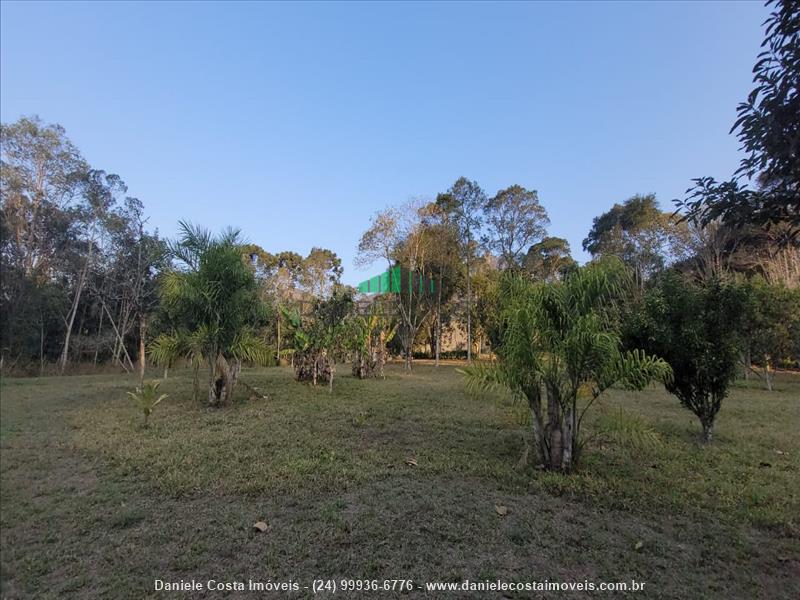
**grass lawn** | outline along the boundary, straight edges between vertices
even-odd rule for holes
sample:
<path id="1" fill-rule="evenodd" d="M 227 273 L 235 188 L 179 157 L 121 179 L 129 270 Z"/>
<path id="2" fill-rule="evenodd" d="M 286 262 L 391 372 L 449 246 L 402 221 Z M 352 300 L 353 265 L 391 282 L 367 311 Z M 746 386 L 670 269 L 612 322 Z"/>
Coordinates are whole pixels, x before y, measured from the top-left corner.
<path id="1" fill-rule="evenodd" d="M 390 367 L 386 381 L 362 381 L 339 375 L 332 393 L 295 383 L 287 368 L 246 370 L 242 379 L 268 393 L 269 399 L 249 399 L 243 387 L 232 406 L 213 410 L 191 400 L 191 378 L 187 371 L 170 377 L 160 388 L 171 396 L 157 408 L 146 431 L 126 392 L 136 383 L 133 377 L 107 376 L 4 380 L 0 408 L 2 598 L 136 598 L 171 595 L 153 592 L 154 580 L 293 581 L 309 586 L 314 578 L 411 579 L 416 582 L 477 580 L 534 581 L 644 581 L 647 598 L 799 598 L 800 587 L 800 377 L 779 379 L 772 394 L 758 388 L 757 382 L 737 385 L 724 403 L 711 447 L 697 445 L 698 421 L 659 387 L 636 393 L 612 391 L 593 411 L 580 472 L 565 476 L 515 466 L 523 448 L 524 412 L 503 394 L 469 397 L 453 367 L 416 366 L 412 376 Z M 411 591 L 401 597 L 558 597 L 566 594 L 438 592 Z M 292 594 L 258 593 L 249 596 L 307 598 L 303 590 Z M 390 593 L 338 594 L 342 597 L 392 597 Z M 266 533 L 252 531 L 254 521 L 268 522 Z M 498 515 L 495 505 L 507 507 L 507 515 Z"/>

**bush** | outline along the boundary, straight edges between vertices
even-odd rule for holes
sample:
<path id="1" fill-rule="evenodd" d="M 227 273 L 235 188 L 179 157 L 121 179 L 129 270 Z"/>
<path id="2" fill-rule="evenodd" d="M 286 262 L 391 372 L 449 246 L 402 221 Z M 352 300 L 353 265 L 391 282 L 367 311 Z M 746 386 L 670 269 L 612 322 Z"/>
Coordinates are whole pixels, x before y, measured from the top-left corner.
<path id="1" fill-rule="evenodd" d="M 739 287 L 714 279 L 702 285 L 695 285 L 674 271 L 663 274 L 629 314 L 624 327 L 624 341 L 628 348 L 641 348 L 662 358 L 672 367 L 673 378 L 665 382 L 666 389 L 678 397 L 682 405 L 692 411 L 700 420 L 705 441 L 710 441 L 716 416 L 727 393 L 729 384 L 736 376 L 740 342 L 738 330 L 744 306 L 744 293 Z"/>

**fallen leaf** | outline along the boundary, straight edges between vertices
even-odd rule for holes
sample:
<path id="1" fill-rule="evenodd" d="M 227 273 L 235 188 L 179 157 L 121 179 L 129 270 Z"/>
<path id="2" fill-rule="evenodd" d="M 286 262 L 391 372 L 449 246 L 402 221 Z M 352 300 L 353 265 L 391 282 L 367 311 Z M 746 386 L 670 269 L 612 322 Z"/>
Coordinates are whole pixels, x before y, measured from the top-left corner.
<path id="1" fill-rule="evenodd" d="M 258 521 L 260 522 L 256 522 L 253 526 L 253 529 L 261 533 L 266 532 L 266 531 L 268 527 L 267 523 L 263 521 Z"/>
<path id="2" fill-rule="evenodd" d="M 495 510 L 498 515 L 503 516 L 507 515 L 509 509 L 505 506 L 500 504 L 495 504 Z"/>
<path id="3" fill-rule="evenodd" d="M 634 549 L 637 550 L 637 551 L 642 549 L 644 545 L 644 542 L 640 540 L 639 541 L 638 540 L 634 546 Z"/>

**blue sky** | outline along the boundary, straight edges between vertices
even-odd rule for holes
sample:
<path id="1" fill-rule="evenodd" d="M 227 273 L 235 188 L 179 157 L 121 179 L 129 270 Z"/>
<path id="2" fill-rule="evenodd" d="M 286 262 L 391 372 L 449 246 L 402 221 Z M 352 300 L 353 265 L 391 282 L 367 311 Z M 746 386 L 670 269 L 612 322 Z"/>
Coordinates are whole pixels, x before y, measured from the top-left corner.
<path id="1" fill-rule="evenodd" d="M 665 209 L 699 175 L 729 176 L 738 163 L 737 140 L 728 134 L 738 104 L 752 88 L 751 75 L 767 12 L 761 3 L 419 3 L 287 4 L 265 3 L 1 3 L 0 114 L 4 123 L 29 114 L 62 124 L 93 166 L 120 174 L 163 235 L 173 235 L 178 219 L 186 218 L 214 229 L 233 224 L 268 251 L 290 249 L 306 254 L 313 245 L 331 248 L 343 259 L 346 283 L 355 283 L 371 274 L 352 265 L 358 239 L 375 210 L 413 198 L 433 197 L 462 175 L 476 180 L 491 194 L 514 183 L 536 190 L 551 219 L 550 234 L 568 238 L 577 259 L 587 258 L 579 247 L 595 216 L 636 193 L 656 193 Z"/>

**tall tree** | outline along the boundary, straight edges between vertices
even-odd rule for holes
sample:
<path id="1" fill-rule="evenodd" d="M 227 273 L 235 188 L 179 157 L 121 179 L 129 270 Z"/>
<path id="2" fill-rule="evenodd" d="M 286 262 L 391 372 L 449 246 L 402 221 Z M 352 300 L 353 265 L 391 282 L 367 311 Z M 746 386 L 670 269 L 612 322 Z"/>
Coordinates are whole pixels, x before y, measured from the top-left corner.
<path id="1" fill-rule="evenodd" d="M 452 222 L 457 226 L 462 252 L 462 259 L 465 265 L 466 285 L 467 355 L 468 362 L 472 362 L 473 333 L 472 329 L 473 313 L 472 266 L 475 258 L 483 220 L 483 210 L 487 201 L 486 194 L 476 181 L 461 176 L 446 193 L 438 195 L 436 202 L 442 210 L 450 214 Z"/>
<path id="2" fill-rule="evenodd" d="M 554 237 L 546 237 L 539 242 L 530 246 L 523 260 L 524 269 L 536 279 L 548 282 L 554 282 L 562 279 L 578 264 L 572 257 L 568 241 L 562 238 Z"/>
<path id="3" fill-rule="evenodd" d="M 431 247 L 429 269 L 436 281 L 434 318 L 432 323 L 431 338 L 436 367 L 440 364 L 441 345 L 443 322 L 449 314 L 445 314 L 448 310 L 450 300 L 455 293 L 461 278 L 460 260 L 459 235 L 457 226 L 450 218 L 450 214 L 442 208 L 441 204 L 435 202 L 427 205 L 423 208 L 424 225 L 428 230 Z"/>
<path id="4" fill-rule="evenodd" d="M 549 220 L 546 211 L 539 202 L 537 192 L 518 185 L 513 185 L 500 191 L 486 202 L 485 211 L 487 228 L 484 240 L 487 247 L 494 250 L 499 254 L 503 268 L 513 268 L 519 266 L 521 256 L 529 246 L 544 238 Z"/>
<path id="5" fill-rule="evenodd" d="M 332 250 L 314 247 L 302 263 L 302 269 L 301 282 L 303 286 L 313 297 L 320 298 L 329 297 L 335 285 L 339 283 L 343 271 L 339 257 Z"/>
<path id="6" fill-rule="evenodd" d="M 76 209 L 75 201 L 80 197 L 82 181 L 89 167 L 60 125 L 45 125 L 38 117 L 23 118 L 13 124 L 0 124 L 0 245 L 3 276 L 0 280 L 0 309 L 2 324 L 0 328 L 0 365 L 5 362 L 6 354 L 15 355 L 14 362 L 27 352 L 27 342 L 32 336 L 29 325 L 38 320 L 41 326 L 41 340 L 36 345 L 40 351 L 40 360 L 44 359 L 45 336 L 44 323 L 65 304 L 56 292 L 64 287 L 55 285 L 61 270 L 69 271 L 70 260 L 79 246 L 79 220 L 81 215 Z"/>
<path id="7" fill-rule="evenodd" d="M 433 235 L 426 223 L 427 207 L 421 201 L 411 201 L 401 206 L 392 208 L 375 216 L 370 227 L 362 236 L 359 246 L 361 264 L 370 264 L 370 260 L 380 257 L 384 258 L 390 266 L 400 266 L 402 275 L 400 290 L 395 296 L 395 305 L 401 321 L 398 334 L 403 347 L 406 369 L 411 371 L 413 358 L 413 345 L 420 328 L 430 315 L 435 304 L 433 295 L 430 291 L 430 282 L 434 274 L 430 271 L 431 263 Z"/>
<path id="8" fill-rule="evenodd" d="M 74 324 L 87 278 L 92 265 L 100 229 L 104 228 L 117 201 L 117 194 L 126 192 L 127 188 L 119 176 L 92 169 L 85 176 L 82 183 L 82 194 L 85 201 L 82 211 L 84 215 L 83 228 L 85 233 L 86 255 L 82 266 L 76 277 L 71 308 L 65 320 L 66 326 L 64 341 L 60 362 L 60 373 L 64 373 L 69 356 L 70 341 Z"/>
<path id="9" fill-rule="evenodd" d="M 615 204 L 611 209 L 594 219 L 592 228 L 583 242 L 583 249 L 595 256 L 616 256 L 633 269 L 638 284 L 642 286 L 646 280 L 664 267 L 673 257 L 673 250 L 681 238 L 682 229 L 670 213 L 662 212 L 654 195 L 633 196 L 621 204 Z"/>

